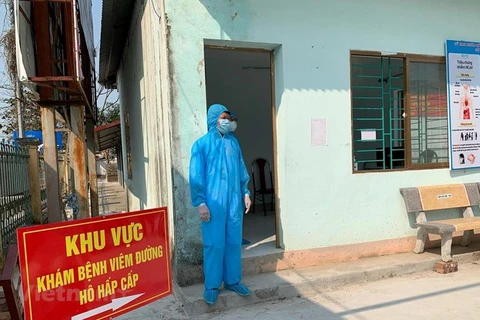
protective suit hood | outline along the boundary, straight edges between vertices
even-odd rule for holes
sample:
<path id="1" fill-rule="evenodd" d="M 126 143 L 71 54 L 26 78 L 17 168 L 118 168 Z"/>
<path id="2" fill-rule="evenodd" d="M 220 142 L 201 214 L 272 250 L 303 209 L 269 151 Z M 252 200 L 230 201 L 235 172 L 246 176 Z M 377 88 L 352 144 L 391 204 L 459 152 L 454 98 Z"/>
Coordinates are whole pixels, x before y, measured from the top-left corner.
<path id="1" fill-rule="evenodd" d="M 207 118 L 208 131 L 209 131 L 216 128 L 217 127 L 217 123 L 220 116 L 223 112 L 228 112 L 228 109 L 224 106 L 220 104 L 214 104 L 208 109 Z"/>

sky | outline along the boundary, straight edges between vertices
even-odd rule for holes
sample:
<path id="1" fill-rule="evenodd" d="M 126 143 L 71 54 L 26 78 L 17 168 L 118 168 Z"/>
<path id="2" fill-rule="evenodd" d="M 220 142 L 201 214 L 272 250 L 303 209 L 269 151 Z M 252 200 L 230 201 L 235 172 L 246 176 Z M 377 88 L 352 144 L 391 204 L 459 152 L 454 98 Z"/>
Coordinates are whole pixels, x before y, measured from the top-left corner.
<path id="1" fill-rule="evenodd" d="M 92 8 L 93 16 L 94 33 L 96 53 L 96 69 L 98 73 L 99 63 L 100 50 L 101 30 L 101 26 L 102 4 L 102 0 L 92 0 L 93 4 Z M 108 102 L 114 102 L 118 99 L 118 94 L 116 90 L 109 96 Z M 99 98 L 97 103 L 100 108 L 103 105 L 105 100 L 105 94 Z"/>
<path id="2" fill-rule="evenodd" d="M 8 25 L 6 25 L 5 16 L 6 18 L 6 9 L 4 5 L 0 5 L 0 27 L 1 35 L 7 28 L 8 30 Z M 6 78 L 4 74 L 5 68 L 5 61 L 1 55 L 0 56 L 0 83 L 4 83 L 5 80 L 6 82 Z M 0 133 L 0 140 L 5 139 L 9 138 L 1 132 Z M 5 105 L 6 104 L 1 101 L 0 102 L 0 108 L 4 107 Z M 5 97 L 1 92 L 0 95 L 0 99 L 4 98 Z M 0 124 L 2 120 L 0 118 Z"/>
<path id="3" fill-rule="evenodd" d="M 101 18 L 102 8 L 102 0 L 92 0 L 93 5 L 92 8 L 93 17 L 94 33 L 94 38 L 96 50 L 96 59 L 95 66 L 98 73 L 100 49 Z M 5 20 L 6 14 L 6 9 L 4 5 L 0 5 L 0 27 L 3 35 L 3 31 L 8 30 L 9 26 L 7 25 Z M 3 83 L 6 79 L 4 74 L 5 68 L 5 62 L 3 58 L 4 57 L 0 57 L 0 83 Z M 113 102 L 117 100 L 119 94 L 115 91 L 109 96 L 109 101 Z M 105 94 L 99 98 L 98 105 L 102 106 L 105 100 Z M 10 138 L 0 133 L 0 140 L 3 139 Z M 6 105 L 0 100 L 0 108 Z M 0 99 L 4 97 L 0 92 Z"/>

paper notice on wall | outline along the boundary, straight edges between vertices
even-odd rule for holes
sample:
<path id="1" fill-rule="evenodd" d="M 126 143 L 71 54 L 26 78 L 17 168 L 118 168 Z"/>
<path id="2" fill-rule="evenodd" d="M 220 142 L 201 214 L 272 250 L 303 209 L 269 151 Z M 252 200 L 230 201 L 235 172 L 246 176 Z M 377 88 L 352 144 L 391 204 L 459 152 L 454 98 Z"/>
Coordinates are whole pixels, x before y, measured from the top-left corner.
<path id="1" fill-rule="evenodd" d="M 326 146 L 327 144 L 327 123 L 326 119 L 311 119 L 311 145 L 314 146 Z"/>
<path id="2" fill-rule="evenodd" d="M 368 141 L 375 140 L 377 139 L 376 135 L 376 131 L 374 130 L 364 130 L 366 131 L 361 131 L 361 140 L 364 141 Z"/>

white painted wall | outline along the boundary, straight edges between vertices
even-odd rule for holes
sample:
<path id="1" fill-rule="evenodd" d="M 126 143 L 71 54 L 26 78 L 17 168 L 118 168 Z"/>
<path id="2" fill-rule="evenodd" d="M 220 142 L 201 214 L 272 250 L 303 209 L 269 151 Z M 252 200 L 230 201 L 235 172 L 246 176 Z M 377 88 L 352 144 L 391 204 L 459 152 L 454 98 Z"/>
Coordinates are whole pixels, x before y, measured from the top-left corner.
<path id="1" fill-rule="evenodd" d="M 273 167 L 273 138 L 272 117 L 270 67 L 270 53 L 264 53 L 206 49 L 205 54 L 207 100 L 207 106 L 217 103 L 223 104 L 239 118 L 238 127 L 235 133 L 241 145 L 247 169 L 251 174 L 253 161 L 258 158 L 267 159 Z M 269 69 L 245 69 L 245 67 L 266 67 Z M 252 176 L 248 188 L 253 192 Z M 267 179 L 267 186 L 269 186 L 270 178 Z M 257 188 L 259 188 L 259 183 L 257 179 Z M 269 196 L 265 202 L 269 202 Z"/>
<path id="2" fill-rule="evenodd" d="M 170 157 L 170 140 L 168 120 L 164 113 L 169 107 L 164 101 L 162 86 L 166 85 L 162 78 L 162 53 L 165 39 L 162 25 L 151 6 L 153 2 L 137 2 L 125 48 L 122 62 L 118 74 L 118 83 L 121 111 L 121 123 L 125 122 L 125 112 L 128 108 L 130 123 L 130 131 L 132 162 L 132 178 L 126 180 L 129 207 L 130 211 L 153 208 L 168 205 L 171 192 Z M 125 126 L 122 126 L 122 151 L 126 153 L 125 142 Z M 127 159 L 125 153 L 123 158 Z"/>
<path id="3" fill-rule="evenodd" d="M 107 173 L 107 165 L 105 160 L 96 160 L 96 168 L 97 176 L 105 176 Z"/>
<path id="4" fill-rule="evenodd" d="M 31 30 L 30 23 L 27 19 L 33 19 L 32 4 L 28 2 L 16 1 L 14 2 L 15 9 L 15 16 L 16 36 L 17 54 L 18 60 L 17 64 L 18 76 L 21 81 L 27 81 L 28 77 L 36 76 L 35 46 Z M 26 84 L 33 92 L 34 90 L 32 85 Z M 23 15 L 21 9 L 25 13 L 26 17 Z"/>
<path id="5" fill-rule="evenodd" d="M 188 185 L 176 181 L 187 180 L 191 145 L 206 131 L 204 51 L 204 39 L 245 41 L 281 45 L 276 53 L 276 74 L 279 186 L 280 213 L 282 244 L 289 250 L 313 248 L 411 236 L 416 233 L 409 225 L 399 187 L 473 181 L 479 181 L 479 171 L 451 172 L 447 169 L 404 172 L 352 174 L 351 149 L 351 121 L 349 49 L 444 55 L 445 39 L 457 39 L 480 41 L 480 20 L 476 18 L 480 10 L 480 1 L 467 0 L 460 4 L 446 0 L 403 1 L 389 0 L 344 0 L 330 1 L 306 0 L 294 2 L 286 0 L 237 0 L 227 1 L 205 0 L 165 0 L 171 35 L 170 45 L 175 104 L 171 111 L 174 118 L 180 119 L 182 125 L 173 128 L 173 135 L 178 137 L 173 153 L 176 186 L 175 209 L 186 214 L 188 221 L 183 225 L 190 234 L 186 242 L 201 243 L 198 222 L 190 205 Z M 310 122 L 312 118 L 328 118 L 328 147 L 312 147 L 310 141 Z"/>

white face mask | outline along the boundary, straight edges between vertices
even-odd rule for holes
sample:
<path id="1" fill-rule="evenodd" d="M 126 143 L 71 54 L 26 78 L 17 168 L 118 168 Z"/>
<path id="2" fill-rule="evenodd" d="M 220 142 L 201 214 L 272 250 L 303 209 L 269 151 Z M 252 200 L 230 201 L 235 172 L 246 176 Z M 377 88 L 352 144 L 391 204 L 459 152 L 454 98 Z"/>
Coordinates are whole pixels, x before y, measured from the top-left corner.
<path id="1" fill-rule="evenodd" d="M 225 134 L 229 131 L 230 125 L 230 121 L 227 119 L 223 119 L 221 120 L 220 120 L 218 125 L 217 128 L 218 129 L 220 133 Z"/>
<path id="2" fill-rule="evenodd" d="M 234 132 L 237 128 L 237 122 L 235 121 L 230 121 L 229 130 L 230 132 Z"/>

